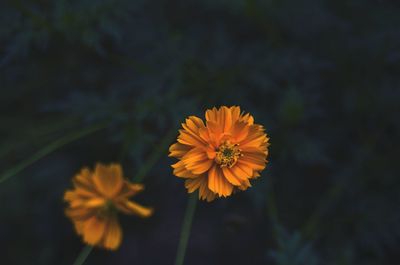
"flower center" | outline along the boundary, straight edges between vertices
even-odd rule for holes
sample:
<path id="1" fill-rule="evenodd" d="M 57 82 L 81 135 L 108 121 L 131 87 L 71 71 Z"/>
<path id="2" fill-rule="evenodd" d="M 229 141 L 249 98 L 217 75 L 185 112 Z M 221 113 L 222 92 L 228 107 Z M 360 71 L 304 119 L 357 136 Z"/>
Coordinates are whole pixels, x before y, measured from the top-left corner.
<path id="1" fill-rule="evenodd" d="M 238 147 L 240 145 L 236 144 L 232 144 L 228 141 L 226 141 L 218 147 L 215 159 L 216 163 L 220 165 L 220 167 L 229 167 L 229 168 L 233 167 L 236 163 L 239 157 L 242 156 L 241 151 Z"/>
<path id="2" fill-rule="evenodd" d="M 98 209 L 97 216 L 100 218 L 105 218 L 110 216 L 116 214 L 117 209 L 116 208 L 114 204 L 111 200 L 107 200 L 104 205 L 100 208 Z"/>

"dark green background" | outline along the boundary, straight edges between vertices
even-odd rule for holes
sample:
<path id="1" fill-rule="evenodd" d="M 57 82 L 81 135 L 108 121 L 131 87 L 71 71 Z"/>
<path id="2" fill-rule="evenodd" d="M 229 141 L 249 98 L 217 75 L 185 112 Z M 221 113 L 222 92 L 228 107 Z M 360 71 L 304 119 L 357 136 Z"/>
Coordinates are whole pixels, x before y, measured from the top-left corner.
<path id="1" fill-rule="evenodd" d="M 400 5 L 398 1 L 382 0 L 298 0 L 208 0 L 196 1 L 157 0 L 153 1 L 105 0 L 9 0 L 0 2 L 0 174 L 6 172 L 58 139 L 104 122 L 108 127 L 63 146 L 27 167 L 21 172 L 0 184 L 0 264 L 72 264 L 83 245 L 64 214 L 63 191 L 71 186 L 71 177 L 83 166 L 93 166 L 96 161 L 122 163 L 127 177 L 133 177 L 156 150 L 163 153 L 144 179 L 146 191 L 135 199 L 141 203 L 155 207 L 155 215 L 147 220 L 123 216 L 124 240 L 121 248 L 115 252 L 96 250 L 89 256 L 87 264 L 172 264 L 188 196 L 181 180 L 173 176 L 166 150 L 160 148 L 168 130 L 176 130 L 185 117 L 193 114 L 203 117 L 206 108 L 222 105 L 238 105 L 255 116 L 256 122 L 264 125 L 271 138 L 270 163 L 251 189 L 228 198 L 210 203 L 199 202 L 187 253 L 186 265 L 216 264 L 339 265 L 399 265 L 400 228 L 399 130 L 400 74 Z"/>

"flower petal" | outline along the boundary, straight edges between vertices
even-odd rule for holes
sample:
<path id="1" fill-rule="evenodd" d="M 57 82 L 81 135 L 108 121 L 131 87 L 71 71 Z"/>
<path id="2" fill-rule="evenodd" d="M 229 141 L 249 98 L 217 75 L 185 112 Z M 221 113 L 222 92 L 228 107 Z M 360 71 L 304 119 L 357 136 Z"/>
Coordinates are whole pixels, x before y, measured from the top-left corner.
<path id="1" fill-rule="evenodd" d="M 194 162 L 187 165 L 186 166 L 187 169 L 192 173 L 196 175 L 202 174 L 203 173 L 209 170 L 210 168 L 214 163 L 214 161 L 207 158 L 207 159 L 199 161 Z"/>
<path id="2" fill-rule="evenodd" d="M 76 189 L 76 192 L 80 195 L 85 197 L 89 197 L 98 196 L 98 193 L 94 187 L 92 179 L 93 172 L 88 168 L 84 167 L 77 175 L 76 174 L 72 181 Z"/>
<path id="3" fill-rule="evenodd" d="M 183 157 L 182 158 L 183 163 L 186 165 L 206 160 L 208 159 L 205 149 L 201 148 L 194 148 L 191 150 Z"/>
<path id="4" fill-rule="evenodd" d="M 170 154 L 168 155 L 171 157 L 181 158 L 182 157 L 191 149 L 191 147 L 180 143 L 176 143 L 172 145 L 171 145 L 169 149 Z"/>
<path id="5" fill-rule="evenodd" d="M 105 231 L 106 224 L 106 220 L 100 220 L 100 219 L 96 217 L 92 217 L 86 221 L 83 225 L 83 240 L 88 244 L 92 245 L 96 245 L 101 239 Z"/>
<path id="6" fill-rule="evenodd" d="M 103 198 L 94 198 L 87 200 L 84 205 L 85 207 L 90 208 L 95 208 L 103 206 L 106 202 L 107 201 Z"/>
<path id="7" fill-rule="evenodd" d="M 208 144 L 200 137 L 186 130 L 180 130 L 180 133 L 178 137 L 177 141 L 182 144 L 192 146 L 203 146 Z"/>
<path id="8" fill-rule="evenodd" d="M 223 167 L 222 170 L 224 176 L 232 185 L 239 186 L 241 185 L 241 183 L 240 179 L 239 179 L 233 174 L 229 168 L 225 167 Z"/>
<path id="9" fill-rule="evenodd" d="M 188 191 L 188 193 L 192 193 L 198 189 L 203 183 L 207 183 L 207 178 L 204 176 L 198 176 L 198 177 L 191 179 L 187 179 L 185 182 L 185 186 Z M 200 192 L 199 195 L 200 197 Z"/>
<path id="10" fill-rule="evenodd" d="M 137 203 L 132 201 L 126 200 L 126 201 L 116 204 L 116 206 L 127 214 L 131 214 L 136 215 L 140 217 L 145 218 L 150 217 L 153 213 L 153 209 L 151 208 L 142 206 Z"/>
<path id="11" fill-rule="evenodd" d="M 121 189 L 123 185 L 124 181 L 122 175 L 122 170 L 120 165 L 116 164 L 112 164 L 109 166 L 105 166 L 101 164 L 97 164 L 95 170 L 93 177 L 93 181 L 95 185 L 97 190 L 103 195 L 108 198 L 113 198 Z"/>
<path id="12" fill-rule="evenodd" d="M 230 110 L 232 114 L 232 123 L 236 123 L 239 119 L 240 115 L 240 107 L 238 106 L 234 106 L 230 107 Z"/>
<path id="13" fill-rule="evenodd" d="M 91 208 L 85 208 L 79 207 L 81 208 L 67 208 L 65 211 L 66 216 L 67 216 L 74 221 L 84 221 L 95 215 L 95 210 Z"/>
<path id="14" fill-rule="evenodd" d="M 207 110 L 205 115 L 207 123 L 209 121 L 216 121 L 217 119 L 217 108 L 213 107 L 213 109 L 211 109 Z"/>
<path id="15" fill-rule="evenodd" d="M 221 109 L 220 113 L 222 114 L 221 121 L 223 125 L 223 130 L 225 133 L 230 131 L 232 124 L 232 114 L 230 109 L 225 106 L 224 105 Z"/>
<path id="16" fill-rule="evenodd" d="M 245 164 L 241 163 L 240 164 L 240 159 L 235 166 L 232 168 L 238 168 L 244 172 L 245 172 L 246 176 L 250 177 L 251 176 L 253 175 L 253 169 L 249 166 Z"/>
<path id="17" fill-rule="evenodd" d="M 261 156 L 256 156 L 244 155 L 243 158 L 242 156 L 238 162 L 239 163 L 244 164 L 252 168 L 253 170 L 260 171 L 264 169 L 265 169 L 266 164 L 266 160 L 265 157 Z"/>
<path id="18" fill-rule="evenodd" d="M 173 169 L 174 167 L 173 173 L 175 176 L 183 178 L 195 178 L 199 176 L 194 174 L 193 173 L 186 169 L 185 164 L 182 162 L 184 161 L 180 161 L 175 164 L 172 165 Z"/>
<path id="19" fill-rule="evenodd" d="M 231 168 L 231 170 L 234 175 L 242 180 L 244 180 L 249 178 L 253 175 L 252 174 L 248 174 L 249 172 L 244 171 L 241 167 L 237 166 L 239 165 L 237 164 Z"/>
<path id="20" fill-rule="evenodd" d="M 113 250 L 117 249 L 120 245 L 122 240 L 122 230 L 118 221 L 116 217 L 112 218 L 111 217 L 108 221 L 106 230 L 103 239 L 103 246 L 108 249 Z"/>
<path id="21" fill-rule="evenodd" d="M 232 193 L 233 189 L 233 185 L 227 181 L 225 177 L 224 177 L 220 168 L 216 165 L 215 165 L 209 170 L 208 179 L 208 188 L 212 191 L 218 194 L 220 197 L 223 196 L 225 197 L 228 196 Z"/>
<path id="22" fill-rule="evenodd" d="M 247 136 L 249 132 L 249 127 L 247 123 L 238 121 L 232 127 L 231 132 L 233 139 L 234 142 L 240 142 L 244 140 Z"/>

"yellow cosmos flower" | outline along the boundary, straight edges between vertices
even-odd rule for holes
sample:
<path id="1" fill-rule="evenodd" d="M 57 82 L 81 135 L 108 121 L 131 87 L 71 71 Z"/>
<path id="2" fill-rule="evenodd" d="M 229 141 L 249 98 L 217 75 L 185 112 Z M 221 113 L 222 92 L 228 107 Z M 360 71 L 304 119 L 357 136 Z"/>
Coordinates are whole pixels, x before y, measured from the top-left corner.
<path id="1" fill-rule="evenodd" d="M 152 213 L 152 209 L 140 205 L 128 199 L 132 196 L 135 195 L 144 189 L 144 186 L 140 184 L 132 184 L 123 178 L 122 167 L 118 164 L 111 164 L 109 165 L 97 164 L 93 172 L 87 168 L 83 168 L 73 179 L 74 190 L 65 191 L 64 200 L 69 204 L 66 210 L 66 214 L 73 222 L 77 233 L 82 236 L 84 242 L 88 244 L 112 250 L 117 249 L 120 245 L 122 238 L 122 231 L 117 218 L 117 211 L 142 217 L 149 217 Z"/>
<path id="2" fill-rule="evenodd" d="M 253 115 L 241 113 L 240 107 L 236 106 L 230 107 L 223 106 L 218 109 L 214 108 L 206 111 L 205 117 L 206 122 L 195 116 L 188 117 L 182 127 L 176 143 L 170 146 L 170 156 L 180 160 L 172 166 L 174 175 L 185 179 L 185 186 L 190 194 L 199 189 L 199 198 L 204 200 L 211 201 L 218 197 L 227 197 L 237 190 L 245 190 L 252 185 L 249 180 L 258 177 L 260 172 L 266 167 L 269 143 L 269 139 L 265 133 L 263 126 L 254 123 Z"/>

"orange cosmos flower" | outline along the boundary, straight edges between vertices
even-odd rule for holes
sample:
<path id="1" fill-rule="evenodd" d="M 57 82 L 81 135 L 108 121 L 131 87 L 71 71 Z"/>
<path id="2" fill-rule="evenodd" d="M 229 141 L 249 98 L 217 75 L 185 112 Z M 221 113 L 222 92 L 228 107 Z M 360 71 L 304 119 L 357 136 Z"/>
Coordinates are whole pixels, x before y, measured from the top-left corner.
<path id="1" fill-rule="evenodd" d="M 179 162 L 173 165 L 175 176 L 187 179 L 184 184 L 190 194 L 199 189 L 199 198 L 204 200 L 211 201 L 217 197 L 227 197 L 237 190 L 245 190 L 252 185 L 249 180 L 258 177 L 260 172 L 266 167 L 269 143 L 269 139 L 265 133 L 263 126 L 254 123 L 253 115 L 241 113 L 240 107 L 236 106 L 230 107 L 223 106 L 218 109 L 207 110 L 205 115 L 206 123 L 201 119 L 195 116 L 188 117 L 182 127 L 176 143 L 171 146 L 169 156 L 178 158 Z"/>
<path id="2" fill-rule="evenodd" d="M 122 167 L 118 164 L 111 164 L 109 165 L 97 164 L 94 171 L 84 167 L 73 179 L 74 190 L 65 191 L 64 200 L 69 203 L 65 213 L 73 222 L 77 233 L 82 236 L 83 240 L 87 244 L 114 250 L 118 248 L 122 239 L 122 231 L 117 218 L 117 211 L 142 217 L 149 217 L 152 213 L 152 209 L 144 207 L 128 199 L 132 196 L 135 195 L 144 189 L 144 186 L 140 184 L 132 184 L 123 178 Z"/>

